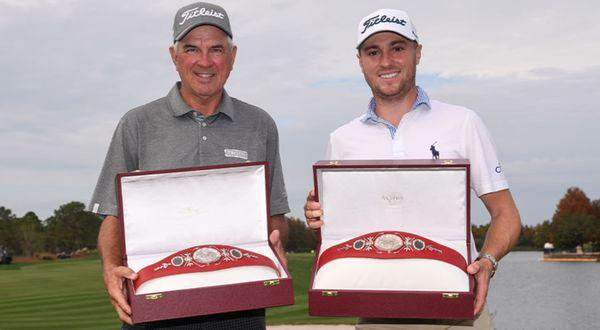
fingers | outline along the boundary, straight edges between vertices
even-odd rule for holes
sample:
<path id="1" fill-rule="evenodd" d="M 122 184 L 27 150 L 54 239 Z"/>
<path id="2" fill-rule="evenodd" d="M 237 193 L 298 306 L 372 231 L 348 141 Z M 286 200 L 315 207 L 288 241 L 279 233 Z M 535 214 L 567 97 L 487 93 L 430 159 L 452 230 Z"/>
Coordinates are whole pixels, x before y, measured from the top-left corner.
<path id="1" fill-rule="evenodd" d="M 129 314 L 125 313 L 119 306 L 116 302 L 112 301 L 111 302 L 113 306 L 113 307 L 117 313 L 119 318 L 121 321 L 130 325 L 133 325 L 133 322 Z"/>
<path id="2" fill-rule="evenodd" d="M 487 277 L 483 274 L 476 276 L 477 285 L 475 291 L 474 312 L 474 316 L 480 313 L 485 303 L 489 285 L 489 277 Z"/>
<path id="3" fill-rule="evenodd" d="M 307 221 L 309 228 L 314 229 L 318 229 L 322 227 L 324 223 L 320 220 L 308 220 L 307 218 L 308 222 Z"/>
<path id="4" fill-rule="evenodd" d="M 133 280 L 137 278 L 137 273 L 127 267 L 119 266 L 111 269 L 105 272 L 105 285 L 113 306 L 119 317 L 124 323 L 132 324 L 131 316 L 131 308 L 127 301 L 123 283 L 125 279 Z"/>
<path id="5" fill-rule="evenodd" d="M 304 207 L 306 221 L 308 226 L 312 229 L 317 229 L 323 225 L 323 221 L 319 219 L 323 214 L 321 208 L 320 203 L 315 201 L 315 197 L 314 190 L 311 190 L 308 195 L 306 203 Z"/>
<path id="6" fill-rule="evenodd" d="M 485 264 L 479 260 L 474 262 L 467 267 L 467 272 L 474 276 L 476 282 L 475 285 L 474 313 L 474 316 L 481 312 L 485 303 L 489 287 L 489 283 L 491 276 L 492 270 L 486 268 Z"/>

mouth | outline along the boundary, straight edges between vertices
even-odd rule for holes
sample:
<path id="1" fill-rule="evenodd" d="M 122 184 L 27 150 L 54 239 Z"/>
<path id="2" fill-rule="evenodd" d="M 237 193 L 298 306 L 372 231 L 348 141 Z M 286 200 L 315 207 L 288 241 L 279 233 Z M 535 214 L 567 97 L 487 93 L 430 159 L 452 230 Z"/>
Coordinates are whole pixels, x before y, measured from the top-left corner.
<path id="1" fill-rule="evenodd" d="M 395 72 L 386 73 L 382 73 L 378 75 L 381 78 L 386 79 L 390 79 L 394 78 L 399 75 L 399 71 L 393 71 Z"/>
<path id="2" fill-rule="evenodd" d="M 213 77 L 216 75 L 213 73 L 194 73 L 195 76 L 202 79 L 208 79 Z"/>

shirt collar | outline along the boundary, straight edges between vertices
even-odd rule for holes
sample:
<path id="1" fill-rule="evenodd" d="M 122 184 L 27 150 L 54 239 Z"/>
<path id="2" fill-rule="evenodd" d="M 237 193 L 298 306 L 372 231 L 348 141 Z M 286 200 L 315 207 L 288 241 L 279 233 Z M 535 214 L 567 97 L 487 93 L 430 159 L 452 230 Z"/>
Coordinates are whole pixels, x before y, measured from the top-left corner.
<path id="1" fill-rule="evenodd" d="M 169 92 L 167 98 L 174 116 L 179 117 L 185 115 L 190 112 L 194 110 L 185 102 L 181 96 L 180 91 L 181 82 L 177 82 Z M 221 113 L 227 116 L 232 120 L 234 119 L 234 107 L 233 102 L 231 98 L 224 89 L 223 92 L 222 99 L 213 115 Z"/>
<path id="2" fill-rule="evenodd" d="M 424 89 L 419 86 L 416 86 L 417 92 L 417 96 L 412 106 L 411 111 L 414 110 L 421 105 L 426 105 L 426 109 L 431 109 L 430 101 L 428 96 Z M 362 118 L 361 122 L 365 122 L 369 120 L 375 121 L 379 121 L 379 118 L 375 112 L 376 104 L 374 98 L 371 98 L 366 115 Z"/>

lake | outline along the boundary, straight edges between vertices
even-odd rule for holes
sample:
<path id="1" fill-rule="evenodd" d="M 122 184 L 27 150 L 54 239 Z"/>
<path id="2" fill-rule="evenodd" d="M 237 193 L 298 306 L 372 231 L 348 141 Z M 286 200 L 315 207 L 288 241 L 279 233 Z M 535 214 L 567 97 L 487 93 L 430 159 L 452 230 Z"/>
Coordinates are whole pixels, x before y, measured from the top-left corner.
<path id="1" fill-rule="evenodd" d="M 538 260 L 542 257 L 542 252 L 513 252 L 506 256 L 500 263 L 499 269 L 492 281 L 488 301 L 496 329 L 600 329 L 600 262 L 542 262 Z"/>

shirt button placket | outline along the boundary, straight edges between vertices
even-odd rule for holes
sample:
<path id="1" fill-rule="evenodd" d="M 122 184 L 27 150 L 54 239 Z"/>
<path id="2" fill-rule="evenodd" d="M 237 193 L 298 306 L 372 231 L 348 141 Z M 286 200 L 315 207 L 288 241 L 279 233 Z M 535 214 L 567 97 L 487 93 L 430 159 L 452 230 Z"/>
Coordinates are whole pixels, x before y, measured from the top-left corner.
<path id="1" fill-rule="evenodd" d="M 204 116 L 196 112 L 193 113 L 194 119 L 198 125 L 198 156 L 199 164 L 204 165 L 202 161 L 203 160 L 202 153 L 202 146 L 203 142 L 207 140 L 203 128 L 207 126 Z"/>

